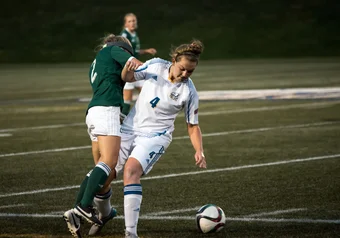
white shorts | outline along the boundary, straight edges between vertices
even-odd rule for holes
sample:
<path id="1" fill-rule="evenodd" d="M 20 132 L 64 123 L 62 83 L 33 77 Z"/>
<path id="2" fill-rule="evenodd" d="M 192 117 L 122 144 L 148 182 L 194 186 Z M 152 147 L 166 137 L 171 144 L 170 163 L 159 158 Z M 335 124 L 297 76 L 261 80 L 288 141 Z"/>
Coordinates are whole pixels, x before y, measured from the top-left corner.
<path id="1" fill-rule="evenodd" d="M 129 83 L 129 82 L 126 83 L 124 87 L 124 90 L 133 90 L 135 88 L 142 88 L 143 84 L 144 84 L 145 80 L 140 80 L 138 81 Z"/>
<path id="2" fill-rule="evenodd" d="M 139 161 L 142 167 L 143 171 L 143 176 L 150 172 L 154 165 L 160 158 L 170 144 L 172 140 L 172 136 L 170 134 L 166 134 L 158 136 L 152 137 L 146 137 L 122 133 L 121 141 L 121 145 L 118 162 L 116 168 L 117 175 L 123 172 L 125 164 L 129 157 L 133 157 Z"/>
<path id="3" fill-rule="evenodd" d="M 86 122 L 88 129 L 88 133 L 92 141 L 98 141 L 97 136 L 102 135 L 119 136 L 121 135 L 120 130 L 120 107 L 106 106 L 94 106 L 89 109 L 86 118 Z"/>

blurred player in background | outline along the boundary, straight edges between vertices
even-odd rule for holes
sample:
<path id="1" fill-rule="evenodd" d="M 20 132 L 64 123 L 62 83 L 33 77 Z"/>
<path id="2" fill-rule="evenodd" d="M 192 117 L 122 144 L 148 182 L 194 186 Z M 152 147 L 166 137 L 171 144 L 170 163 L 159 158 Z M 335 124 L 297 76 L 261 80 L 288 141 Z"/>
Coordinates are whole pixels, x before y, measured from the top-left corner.
<path id="1" fill-rule="evenodd" d="M 199 41 L 195 40 L 188 44 L 183 44 L 172 50 L 171 54 L 172 62 L 156 58 L 151 59 L 141 66 L 135 71 L 129 71 L 125 80 L 129 81 L 133 79 L 137 80 L 146 80 L 140 94 L 134 106 L 124 121 L 121 128 L 122 138 L 120 152 L 118 162 L 116 168 L 116 174 L 123 172 L 124 190 L 124 209 L 125 225 L 126 229 L 125 234 L 125 238 L 137 238 L 137 227 L 142 198 L 142 192 L 141 177 L 149 173 L 155 164 L 165 152 L 172 140 L 172 134 L 174 130 L 174 122 L 179 112 L 183 110 L 185 114 L 188 134 L 195 151 L 194 157 L 196 165 L 202 168 L 206 168 L 206 161 L 203 151 L 203 146 L 201 130 L 198 124 L 198 112 L 199 100 L 197 92 L 193 83 L 190 77 L 194 71 L 198 63 L 200 54 L 203 50 L 203 44 Z M 90 230 L 90 235 L 96 235 L 102 226 L 95 226 L 93 225 Z"/>
<path id="2" fill-rule="evenodd" d="M 80 219 L 82 218 L 93 224 L 102 225 L 105 219 L 110 219 L 116 215 L 116 211 L 110 206 L 111 188 L 105 184 L 111 174 L 115 177 L 115 167 L 117 163 L 121 141 L 120 134 L 120 109 L 123 103 L 123 88 L 125 83 L 122 79 L 123 75 L 122 71 L 127 62 L 130 70 L 136 69 L 142 63 L 132 56 L 133 50 L 131 45 L 127 38 L 111 34 L 103 38 L 102 44 L 98 48 L 99 50 L 89 70 L 89 80 L 93 91 L 93 95 L 86 112 L 86 123 L 88 128 L 88 132 L 92 142 L 92 154 L 96 165 L 85 177 L 81 184 L 74 208 L 69 210 L 64 213 L 63 217 L 67 224 L 69 230 L 74 237 L 81 237 L 80 228 Z M 98 219 L 92 206 L 95 196 L 95 201 L 97 208 L 101 213 L 101 217 Z"/>
<path id="3" fill-rule="evenodd" d="M 122 32 L 121 31 L 121 36 L 123 36 L 127 38 L 131 42 L 134 52 L 134 56 L 138 59 L 140 55 L 147 54 L 154 55 L 157 53 L 156 49 L 152 48 L 144 49 L 140 49 L 140 41 L 138 35 L 136 31 L 138 26 L 137 23 L 137 19 L 136 15 L 132 13 L 129 13 L 125 15 L 124 20 L 124 28 Z M 137 81 L 139 82 L 126 83 L 124 89 L 124 105 L 122 111 L 123 115 L 127 115 L 130 109 L 132 101 L 133 96 L 133 92 L 135 88 L 140 92 L 143 85 L 144 81 Z"/>

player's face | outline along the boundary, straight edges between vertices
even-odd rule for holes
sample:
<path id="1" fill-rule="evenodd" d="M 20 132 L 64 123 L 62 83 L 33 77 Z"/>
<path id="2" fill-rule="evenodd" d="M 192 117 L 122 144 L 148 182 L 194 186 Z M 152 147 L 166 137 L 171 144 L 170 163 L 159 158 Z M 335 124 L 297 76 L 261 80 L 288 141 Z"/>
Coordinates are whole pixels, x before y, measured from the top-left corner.
<path id="1" fill-rule="evenodd" d="M 127 16 L 125 20 L 125 28 L 126 28 L 130 31 L 135 31 L 137 28 L 137 20 L 135 16 Z"/>
<path id="2" fill-rule="evenodd" d="M 173 63 L 172 68 L 171 79 L 174 81 L 181 81 L 186 79 L 190 77 L 194 71 L 198 63 L 190 61 L 184 57 L 182 57 L 180 61 L 176 62 Z"/>

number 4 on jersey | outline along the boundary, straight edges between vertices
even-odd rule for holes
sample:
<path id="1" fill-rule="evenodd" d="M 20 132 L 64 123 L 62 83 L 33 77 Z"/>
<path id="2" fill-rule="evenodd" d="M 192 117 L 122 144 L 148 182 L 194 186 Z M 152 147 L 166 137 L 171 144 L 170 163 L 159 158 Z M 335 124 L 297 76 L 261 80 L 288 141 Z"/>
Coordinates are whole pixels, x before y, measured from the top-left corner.
<path id="1" fill-rule="evenodd" d="M 151 107 L 154 108 L 155 108 L 157 104 L 160 100 L 160 98 L 158 97 L 156 97 L 150 101 Z"/>

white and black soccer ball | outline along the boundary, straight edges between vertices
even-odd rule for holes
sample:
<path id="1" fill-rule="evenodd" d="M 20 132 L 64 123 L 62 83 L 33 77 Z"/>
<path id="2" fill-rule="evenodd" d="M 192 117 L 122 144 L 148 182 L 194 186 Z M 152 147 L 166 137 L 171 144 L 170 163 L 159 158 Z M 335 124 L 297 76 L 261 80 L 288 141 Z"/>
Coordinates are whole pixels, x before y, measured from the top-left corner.
<path id="1" fill-rule="evenodd" d="M 206 204 L 199 209 L 196 214 L 196 220 L 197 226 L 199 231 L 203 233 L 212 233 L 221 231 L 224 228 L 226 219 L 225 215 L 222 209 L 219 207 L 213 204 Z"/>

